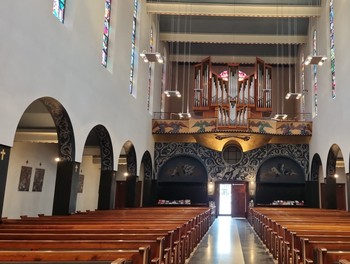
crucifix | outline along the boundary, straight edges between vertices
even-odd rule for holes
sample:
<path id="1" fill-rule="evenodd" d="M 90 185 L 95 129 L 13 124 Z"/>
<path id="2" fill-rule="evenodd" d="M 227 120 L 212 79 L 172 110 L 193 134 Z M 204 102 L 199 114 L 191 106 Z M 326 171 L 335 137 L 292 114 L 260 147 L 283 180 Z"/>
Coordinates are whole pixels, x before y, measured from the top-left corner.
<path id="1" fill-rule="evenodd" d="M 79 167 L 76 163 L 75 170 L 75 172 L 77 172 Z"/>
<path id="2" fill-rule="evenodd" d="M 2 160 L 3 160 L 5 155 L 6 155 L 6 153 L 4 149 L 2 149 L 1 153 L 0 151 L 1 159 Z"/>

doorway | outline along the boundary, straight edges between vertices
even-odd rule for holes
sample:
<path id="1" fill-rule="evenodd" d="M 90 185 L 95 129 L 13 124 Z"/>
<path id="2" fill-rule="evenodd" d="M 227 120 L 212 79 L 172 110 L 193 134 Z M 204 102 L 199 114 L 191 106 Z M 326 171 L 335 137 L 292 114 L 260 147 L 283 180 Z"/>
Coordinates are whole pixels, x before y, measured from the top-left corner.
<path id="1" fill-rule="evenodd" d="M 220 184 L 219 187 L 219 215 L 231 215 L 231 210 L 232 208 L 231 203 L 232 201 L 231 184 Z"/>
<path id="2" fill-rule="evenodd" d="M 220 183 L 218 190 L 219 195 L 218 199 L 219 203 L 219 215 L 229 215 L 233 217 L 246 217 L 247 205 L 247 182 L 242 182 L 240 183 Z"/>

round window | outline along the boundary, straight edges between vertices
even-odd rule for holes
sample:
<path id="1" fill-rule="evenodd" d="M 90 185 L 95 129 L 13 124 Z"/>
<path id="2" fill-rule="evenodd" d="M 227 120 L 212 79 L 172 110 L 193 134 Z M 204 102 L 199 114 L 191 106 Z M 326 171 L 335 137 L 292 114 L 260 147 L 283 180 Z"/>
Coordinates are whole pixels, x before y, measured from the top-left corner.
<path id="1" fill-rule="evenodd" d="M 227 145 L 223 150 L 223 160 L 229 164 L 236 164 L 240 162 L 242 158 L 243 154 L 241 148 L 235 145 Z"/>

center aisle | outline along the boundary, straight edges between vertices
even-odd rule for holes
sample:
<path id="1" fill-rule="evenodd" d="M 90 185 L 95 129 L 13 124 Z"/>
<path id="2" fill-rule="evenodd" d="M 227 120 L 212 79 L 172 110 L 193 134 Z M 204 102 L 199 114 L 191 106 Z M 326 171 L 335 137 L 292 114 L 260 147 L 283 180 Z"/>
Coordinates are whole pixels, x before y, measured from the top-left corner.
<path id="1" fill-rule="evenodd" d="M 253 264 L 257 263 L 262 264 L 273 264 L 274 262 L 272 258 L 266 251 L 260 240 L 249 225 L 246 219 L 238 219 L 227 216 L 219 216 L 212 225 L 207 234 L 203 239 L 189 260 L 188 264 L 237 264 Z"/>

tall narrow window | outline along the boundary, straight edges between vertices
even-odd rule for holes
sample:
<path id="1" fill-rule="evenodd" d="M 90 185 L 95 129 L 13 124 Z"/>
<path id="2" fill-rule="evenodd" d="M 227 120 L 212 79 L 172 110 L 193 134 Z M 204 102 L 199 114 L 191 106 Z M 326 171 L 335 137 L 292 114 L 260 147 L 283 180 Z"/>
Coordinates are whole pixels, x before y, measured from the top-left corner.
<path id="1" fill-rule="evenodd" d="M 109 36 L 110 24 L 111 5 L 111 1 L 113 0 L 105 0 L 105 5 L 104 24 L 103 36 L 102 53 L 102 62 L 101 62 L 104 67 L 107 67 L 108 49 Z"/>
<path id="2" fill-rule="evenodd" d="M 65 4 L 65 0 L 53 0 L 53 13 L 56 18 L 62 23 L 64 23 L 64 18 Z"/>
<path id="3" fill-rule="evenodd" d="M 135 56 L 135 47 L 136 33 L 138 6 L 138 0 L 134 0 L 133 22 L 132 29 L 132 41 L 131 58 L 130 75 L 129 80 L 130 78 L 129 89 L 130 94 L 134 93 L 133 92 L 133 84 L 134 74 Z"/>
<path id="4" fill-rule="evenodd" d="M 301 91 L 303 96 L 301 98 L 301 113 L 305 114 L 305 68 L 304 64 L 305 60 L 304 53 L 302 53 L 301 58 L 301 70 L 300 68 L 301 76 Z"/>
<path id="5" fill-rule="evenodd" d="M 150 108 L 151 95 L 152 77 L 152 65 L 153 64 L 149 63 L 148 76 L 148 83 L 147 100 L 147 109 L 149 112 Z M 149 50 L 152 54 L 153 50 L 153 27 L 151 27 L 150 36 L 150 43 Z"/>
<path id="6" fill-rule="evenodd" d="M 317 116 L 318 112 L 317 105 L 317 95 L 318 91 L 317 76 L 317 65 L 313 65 L 313 69 L 314 91 L 314 116 Z M 317 34 L 315 29 L 313 32 L 313 55 L 316 56 L 317 52 Z"/>
<path id="7" fill-rule="evenodd" d="M 330 52 L 331 66 L 332 86 L 332 98 L 334 99 L 336 96 L 336 90 L 335 71 L 335 51 L 334 38 L 335 40 L 334 31 L 334 8 L 333 4 L 334 0 L 330 0 L 329 17 L 330 15 Z"/>

